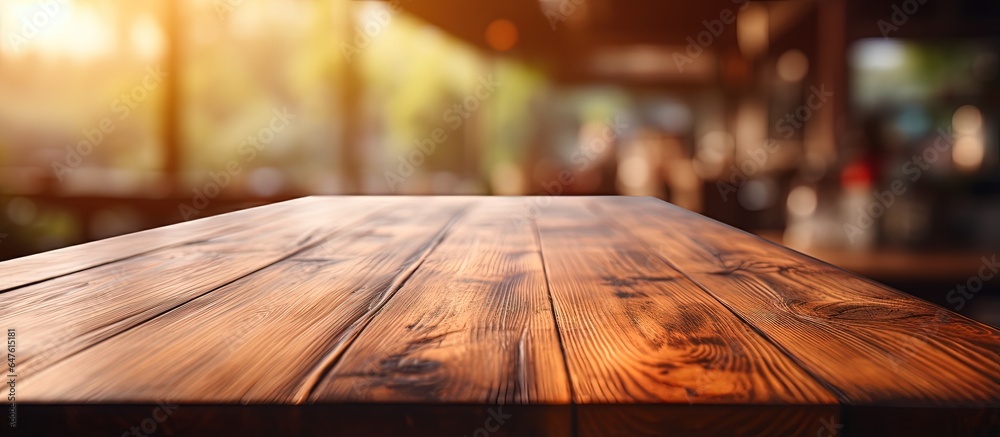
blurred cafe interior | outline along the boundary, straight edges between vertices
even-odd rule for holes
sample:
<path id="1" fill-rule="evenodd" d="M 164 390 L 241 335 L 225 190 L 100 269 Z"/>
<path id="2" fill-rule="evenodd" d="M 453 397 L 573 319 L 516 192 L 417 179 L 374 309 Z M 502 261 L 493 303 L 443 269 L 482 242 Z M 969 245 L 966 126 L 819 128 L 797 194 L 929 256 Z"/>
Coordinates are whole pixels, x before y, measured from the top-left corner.
<path id="1" fill-rule="evenodd" d="M 1000 327 L 1000 274 L 993 280 L 1000 241 L 1000 4 L 994 0 L 701 0 L 510 0 L 506 1 L 430 0 L 5 0 L 0 3 L 0 260 L 307 195 L 609 195 L 654 196 Z"/>

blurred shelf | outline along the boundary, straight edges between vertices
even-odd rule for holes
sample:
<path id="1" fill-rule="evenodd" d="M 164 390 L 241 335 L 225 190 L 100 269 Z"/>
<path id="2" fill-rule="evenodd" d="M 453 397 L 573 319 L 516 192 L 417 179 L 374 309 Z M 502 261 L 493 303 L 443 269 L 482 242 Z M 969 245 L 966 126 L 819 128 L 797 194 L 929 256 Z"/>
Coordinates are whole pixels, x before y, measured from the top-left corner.
<path id="1" fill-rule="evenodd" d="M 983 264 L 982 257 L 991 255 L 982 251 L 962 250 L 926 251 L 913 251 L 895 248 L 874 248 L 867 250 L 850 249 L 790 247 L 795 250 L 818 259 L 864 276 L 886 282 L 900 281 L 909 283 L 921 281 L 946 282 L 965 279 L 977 273 L 977 269 Z M 783 244 L 782 233 L 773 231 L 753 232 L 764 238 L 779 244 Z"/>

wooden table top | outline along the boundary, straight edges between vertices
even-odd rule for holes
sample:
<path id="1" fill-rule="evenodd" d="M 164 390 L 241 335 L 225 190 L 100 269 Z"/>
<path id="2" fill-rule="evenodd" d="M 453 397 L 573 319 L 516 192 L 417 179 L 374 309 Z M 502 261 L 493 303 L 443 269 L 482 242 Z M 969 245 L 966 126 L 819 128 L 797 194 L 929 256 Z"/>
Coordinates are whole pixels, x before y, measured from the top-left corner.
<path id="1" fill-rule="evenodd" d="M 122 433 L 152 420 L 161 436 L 238 431 L 304 435 L 321 430 L 369 434 L 470 435 L 565 435 L 714 434 L 821 435 L 942 431 L 992 435 L 1000 431 L 1000 331 L 955 313 L 656 199 L 612 197 L 309 197 L 99 241 L 0 263 L 0 324 L 15 331 L 18 428 Z"/>

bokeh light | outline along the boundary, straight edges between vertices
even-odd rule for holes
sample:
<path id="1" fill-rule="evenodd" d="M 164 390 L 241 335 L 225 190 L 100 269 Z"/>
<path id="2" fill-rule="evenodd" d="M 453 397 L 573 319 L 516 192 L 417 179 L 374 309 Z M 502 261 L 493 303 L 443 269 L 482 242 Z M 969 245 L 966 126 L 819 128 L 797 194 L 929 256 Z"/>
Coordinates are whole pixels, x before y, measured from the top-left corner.
<path id="1" fill-rule="evenodd" d="M 507 51 L 513 48 L 517 43 L 519 35 L 517 26 L 511 21 L 504 19 L 498 19 L 491 22 L 487 27 L 485 33 L 486 40 L 490 47 L 498 51 Z"/>

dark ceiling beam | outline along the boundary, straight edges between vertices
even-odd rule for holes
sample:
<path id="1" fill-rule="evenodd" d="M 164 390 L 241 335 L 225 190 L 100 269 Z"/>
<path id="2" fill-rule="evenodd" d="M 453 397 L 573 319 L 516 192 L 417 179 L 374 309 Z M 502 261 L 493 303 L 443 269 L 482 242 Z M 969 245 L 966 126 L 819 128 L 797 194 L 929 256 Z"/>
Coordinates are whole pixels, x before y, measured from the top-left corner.
<path id="1" fill-rule="evenodd" d="M 646 47 L 664 51 L 682 51 L 694 42 L 702 52 L 715 59 L 736 50 L 736 22 L 725 23 L 719 32 L 717 24 L 722 18 L 735 16 L 746 4 L 739 0 L 524 0 L 489 1 L 480 0 L 399 0 L 404 9 L 423 20 L 481 49 L 490 51 L 484 35 L 488 25 L 496 19 L 508 19 L 518 27 L 519 43 L 506 54 L 552 69 L 553 77 L 558 81 L 602 80 L 600 72 L 592 69 L 596 56 L 615 50 L 634 50 Z M 817 0 L 761 1 L 774 13 L 772 35 L 779 37 L 814 9 Z M 663 74 L 631 78 L 643 83 L 660 81 L 674 83 L 691 82 L 691 76 Z M 715 29 L 709 39 L 705 34 Z M 614 79 L 628 81 L 629 77 Z"/>

